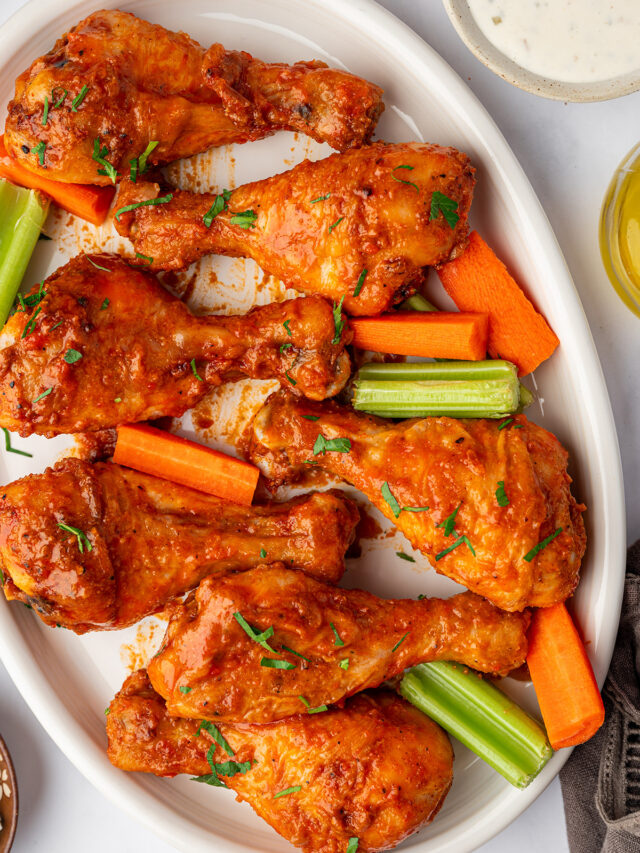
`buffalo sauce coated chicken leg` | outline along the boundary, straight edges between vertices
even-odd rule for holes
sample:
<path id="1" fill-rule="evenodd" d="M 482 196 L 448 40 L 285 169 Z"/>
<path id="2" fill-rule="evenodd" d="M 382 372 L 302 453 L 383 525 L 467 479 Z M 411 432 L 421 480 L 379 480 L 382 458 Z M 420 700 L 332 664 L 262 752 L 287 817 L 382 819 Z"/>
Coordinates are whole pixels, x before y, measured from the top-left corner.
<path id="1" fill-rule="evenodd" d="M 152 269 L 180 269 L 207 253 L 251 257 L 268 273 L 278 277 L 287 285 L 305 293 L 320 293 L 337 302 L 343 298 L 347 314 L 377 315 L 413 292 L 423 279 L 423 267 L 446 261 L 465 247 L 468 228 L 467 219 L 474 183 L 474 171 L 467 156 L 451 148 L 419 143 L 393 144 L 379 143 L 314 162 L 306 161 L 281 174 L 241 186 L 227 196 L 225 209 L 221 209 L 223 196 L 172 190 L 153 182 L 123 181 L 116 204 L 118 230 L 132 241 L 137 253 L 153 258 Z M 434 202 L 445 197 L 457 208 L 447 219 Z M 207 226 L 203 218 L 217 203 L 220 211 Z M 147 201 L 145 205 L 120 214 L 121 209 Z M 147 204 L 156 199 L 164 199 L 161 203 Z"/>
<path id="2" fill-rule="evenodd" d="M 504 426 L 493 420 L 458 420 L 446 417 L 418 419 L 395 423 L 333 405 L 300 404 L 287 393 L 273 394 L 256 416 L 250 429 L 249 457 L 276 486 L 298 478 L 310 460 L 356 486 L 403 532 L 413 546 L 429 557 L 437 570 L 507 610 L 549 606 L 565 600 L 575 589 L 585 545 L 583 507 L 574 501 L 567 472 L 567 452 L 553 435 L 520 415 Z M 319 434 L 329 441 L 339 437 L 348 441 L 348 453 L 315 447 Z M 508 502 L 504 507 L 497 500 L 501 482 Z"/>
<path id="3" fill-rule="evenodd" d="M 149 274 L 132 268 L 121 258 L 111 255 L 77 256 L 45 280 L 40 300 L 11 316 L 4 331 L 10 342 L 0 353 L 0 426 L 28 435 L 34 432 L 46 435 L 96 430 L 160 417 L 181 415 L 215 386 L 244 377 L 280 379 L 298 392 L 319 398 L 339 392 L 350 376 L 350 362 L 344 347 L 352 335 L 346 326 L 337 334 L 331 304 L 319 297 L 295 299 L 254 308 L 246 315 L 196 317 Z M 30 298 L 39 299 L 37 286 Z"/>
<path id="4" fill-rule="evenodd" d="M 454 660 L 482 671 L 501 674 L 519 666 L 526 660 L 528 613 L 505 613 L 471 592 L 462 593 L 449 599 L 384 600 L 366 591 L 339 589 L 276 564 L 216 580 L 206 578 L 184 603 L 175 606 L 161 649 L 147 667 L 153 687 L 166 699 L 169 713 L 179 716 L 224 721 L 266 723 L 304 712 L 305 706 L 313 708 L 338 703 L 353 694 L 401 674 L 407 667 L 434 660 Z"/>
<path id="5" fill-rule="evenodd" d="M 292 844 L 309 853 L 345 853 L 350 838 L 358 837 L 358 851 L 381 851 L 393 847 L 434 819 L 452 783 L 453 752 L 446 734 L 434 722 L 391 692 L 382 690 L 361 694 L 347 701 L 344 707 L 312 715 L 304 714 L 262 726 L 226 723 L 218 728 L 229 749 L 223 749 L 197 721 L 169 716 L 164 701 L 153 689 L 144 670 L 130 675 L 111 703 L 107 717 L 108 757 L 117 768 L 166 776 L 185 773 L 195 776 L 212 774 L 211 764 L 224 765 L 231 756 L 246 771 L 220 777 L 241 801 L 248 802 L 256 813 Z M 277 797 L 280 792 L 293 788 L 290 794 Z"/>
<path id="6" fill-rule="evenodd" d="M 150 143 L 156 143 L 147 162 L 163 164 L 218 146 L 259 139 L 281 129 L 299 131 L 340 150 L 366 143 L 383 109 L 381 88 L 347 72 L 333 69 L 318 61 L 290 65 L 265 63 L 244 52 L 226 51 L 219 43 L 206 50 L 184 33 L 175 33 L 119 10 L 101 10 L 83 20 L 17 78 L 14 98 L 9 104 L 4 141 L 10 154 L 27 168 L 55 180 L 75 183 L 110 184 L 112 179 L 102 161 L 106 161 L 120 177 L 130 172 L 130 160 L 140 157 Z"/>
<path id="7" fill-rule="evenodd" d="M 246 507 L 110 463 L 89 463 L 69 457 L 41 474 L 27 476 L 3 488 L 0 503 L 0 558 L 5 596 L 31 605 L 46 623 L 62 625 L 76 632 L 123 628 L 163 608 L 173 597 L 182 595 L 207 576 L 217 579 L 224 574 L 279 560 L 332 583 L 340 579 L 344 571 L 344 555 L 354 536 L 359 515 L 355 506 L 340 491 L 303 495 L 284 503 Z"/>

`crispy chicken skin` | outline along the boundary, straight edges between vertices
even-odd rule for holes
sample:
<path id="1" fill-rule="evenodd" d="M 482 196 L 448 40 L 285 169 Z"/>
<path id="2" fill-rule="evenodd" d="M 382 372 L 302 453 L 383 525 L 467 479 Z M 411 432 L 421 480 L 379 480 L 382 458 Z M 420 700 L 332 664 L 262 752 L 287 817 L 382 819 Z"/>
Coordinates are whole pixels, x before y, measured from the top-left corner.
<path id="1" fill-rule="evenodd" d="M 161 649 L 147 666 L 153 687 L 166 699 L 169 713 L 179 716 L 224 721 L 266 723 L 301 712 L 302 696 L 314 707 L 339 703 L 347 697 L 402 673 L 407 667 L 433 660 L 454 660 L 485 672 L 502 674 L 524 663 L 527 647 L 528 613 L 505 613 L 469 591 L 448 599 L 384 600 L 366 591 L 340 589 L 275 564 L 217 580 L 206 578 L 184 603 L 175 605 Z M 238 612 L 256 633 L 274 627 L 266 645 L 251 638 L 234 615 Z M 273 668 L 264 664 L 264 659 L 283 659 L 294 665 L 292 669 Z M 338 663 L 349 661 L 345 670 Z"/>
<path id="2" fill-rule="evenodd" d="M 120 215 L 118 230 L 132 241 L 137 252 L 153 258 L 153 269 L 180 269 L 207 253 L 250 257 L 289 286 L 306 293 L 320 293 L 337 302 L 343 297 L 347 314 L 377 315 L 413 292 L 422 279 L 424 267 L 446 261 L 464 247 L 468 231 L 467 217 L 474 185 L 474 171 L 467 156 L 454 149 L 419 143 L 392 144 L 376 143 L 366 148 L 354 150 L 315 162 L 306 161 L 281 174 L 241 186 L 231 193 L 227 206 L 207 228 L 202 219 L 215 202 L 215 193 L 198 194 L 173 189 L 170 202 L 143 206 Z M 116 208 L 168 195 L 166 186 L 138 179 L 137 183 L 122 181 Z M 459 219 L 453 229 L 441 213 L 431 218 L 431 203 L 436 190 L 456 202 Z M 250 220 L 233 218 L 246 211 Z"/>
<path id="3" fill-rule="evenodd" d="M 278 130 L 300 131 L 341 151 L 367 142 L 383 109 L 381 88 L 347 72 L 332 69 L 318 61 L 287 64 L 266 64 L 244 52 L 226 51 L 219 43 L 206 50 L 184 33 L 175 33 L 119 10 L 101 10 L 83 20 L 17 78 L 14 98 L 9 104 L 5 130 L 6 149 L 27 168 L 55 180 L 76 183 L 109 184 L 111 179 L 94 156 L 94 139 L 105 149 L 104 158 L 122 175 L 129 174 L 129 161 L 142 155 L 150 141 L 159 141 L 148 162 L 161 164 L 192 155 L 212 147 L 258 139 Z M 30 151 L 44 141 L 46 147 L 40 164 L 38 154 Z M 43 126 L 45 99 L 49 100 L 47 121 Z"/>
<path id="4" fill-rule="evenodd" d="M 256 813 L 292 844 L 309 853 L 344 853 L 350 837 L 359 837 L 358 851 L 379 851 L 389 849 L 434 819 L 452 783 L 453 752 L 446 734 L 434 722 L 389 691 L 380 690 L 352 697 L 343 708 L 312 715 L 300 715 L 267 725 L 225 724 L 219 728 L 238 762 L 255 762 L 249 771 L 223 778 L 239 800 L 248 802 Z M 113 765 L 128 771 L 150 772 L 165 777 L 184 772 L 196 776 L 212 772 L 206 756 L 211 747 L 213 762 L 226 762 L 229 758 L 204 729 L 197 736 L 198 722 L 169 716 L 164 701 L 153 689 L 144 670 L 130 675 L 112 702 L 107 717 L 108 755 Z M 302 790 L 274 799 L 278 793 L 298 784 Z"/>
<path id="5" fill-rule="evenodd" d="M 585 507 L 576 503 L 570 491 L 571 478 L 567 475 L 567 452 L 553 435 L 520 415 L 506 428 L 491 420 L 457 420 L 445 417 L 409 420 L 397 424 L 330 404 L 299 403 L 285 392 L 272 395 L 256 416 L 250 429 L 249 455 L 275 486 L 296 479 L 305 468 L 304 461 L 309 459 L 356 486 L 403 532 L 413 546 L 431 558 L 436 569 L 508 611 L 549 606 L 570 597 L 578 582 L 580 565 L 585 548 L 585 531 L 581 514 Z M 327 439 L 347 437 L 352 444 L 349 453 L 331 452 L 314 454 L 314 445 L 320 432 Z M 403 509 L 396 518 L 382 491 L 385 481 L 400 507 L 429 507 L 428 511 L 413 512 Z M 563 531 L 528 562 L 525 557 L 535 546 L 559 528 Z M 476 555 L 464 542 L 437 561 L 436 557 L 462 536 L 467 537 Z M 500 507 L 495 492 L 502 480 L 509 505 Z M 447 536 L 443 522 L 457 509 L 454 529 Z M 318 416 L 318 421 L 310 421 L 302 415 Z"/>
<path id="6" fill-rule="evenodd" d="M 318 398 L 340 391 L 350 376 L 350 360 L 343 347 L 352 337 L 347 325 L 337 341 L 331 304 L 320 297 L 306 297 L 255 307 L 247 315 L 198 317 L 159 284 L 153 275 L 130 267 L 123 259 L 113 255 L 77 256 L 50 276 L 44 283 L 45 296 L 37 305 L 15 312 L 4 329 L 10 344 L 0 352 L 0 426 L 25 434 L 37 433 L 47 435 L 97 430 L 165 416 L 180 416 L 217 385 L 244 377 L 280 379 L 297 392 Z M 83 357 L 70 364 L 65 360 L 71 349 Z"/>
<path id="7" fill-rule="evenodd" d="M 344 570 L 344 555 L 354 537 L 359 511 L 340 491 L 302 495 L 284 503 L 245 507 L 111 463 L 90 463 L 69 457 L 41 474 L 29 475 L 3 488 L 0 503 L 0 557 L 6 598 L 28 602 L 48 625 L 62 625 L 76 632 L 122 628 L 162 609 L 170 600 L 194 587 L 203 579 L 280 560 L 329 582 L 338 582 Z M 87 537 L 80 552 L 77 536 L 59 527 L 60 523 L 73 527 Z"/>

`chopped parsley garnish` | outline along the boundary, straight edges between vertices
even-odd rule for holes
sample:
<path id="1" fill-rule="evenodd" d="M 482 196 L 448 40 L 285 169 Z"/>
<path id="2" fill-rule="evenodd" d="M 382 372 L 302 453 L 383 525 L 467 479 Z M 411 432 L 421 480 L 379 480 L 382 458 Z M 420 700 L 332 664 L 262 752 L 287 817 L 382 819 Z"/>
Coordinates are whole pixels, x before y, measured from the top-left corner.
<path id="1" fill-rule="evenodd" d="M 235 612 L 234 617 L 238 623 L 252 640 L 259 644 L 263 648 L 272 653 L 277 654 L 277 653 L 274 649 L 270 647 L 267 641 L 274 633 L 274 628 L 271 626 L 261 633 L 256 632 L 249 624 L 239 612 Z"/>
<path id="2" fill-rule="evenodd" d="M 259 216 L 252 210 L 247 210 L 231 215 L 229 222 L 236 225 L 243 229 L 255 228 L 255 222 Z"/>
<path id="3" fill-rule="evenodd" d="M 72 534 L 76 537 L 78 548 L 81 554 L 84 553 L 85 546 L 88 552 L 92 552 L 93 547 L 90 541 L 84 532 L 79 529 L 67 524 L 64 522 L 58 522 L 58 527 L 63 530 Z"/>
<path id="4" fill-rule="evenodd" d="M 55 95 L 56 87 L 52 90 L 51 94 L 51 98 L 52 102 L 51 109 L 56 109 L 60 107 L 66 98 L 69 91 L 65 89 L 59 99 L 55 102 Z"/>
<path id="5" fill-rule="evenodd" d="M 312 708 L 309 701 L 303 696 L 299 695 L 298 697 L 307 709 L 308 714 L 322 713 L 328 710 L 328 706 L 325 704 Z"/>
<path id="6" fill-rule="evenodd" d="M 415 188 L 416 192 L 419 192 L 419 187 L 414 183 L 410 181 L 405 180 L 398 177 L 394 174 L 396 170 L 400 169 L 413 170 L 415 167 L 408 165 L 404 164 L 396 167 L 392 170 L 391 176 L 394 180 L 403 184 L 408 185 Z"/>
<path id="7" fill-rule="evenodd" d="M 542 550 L 562 532 L 564 528 L 560 527 L 555 530 L 555 531 L 540 542 L 524 556 L 524 561 L 531 562 L 538 553 Z"/>
<path id="8" fill-rule="evenodd" d="M 500 423 L 498 427 L 498 431 L 499 431 L 511 424 L 515 420 L 512 418 L 507 418 L 506 420 Z"/>
<path id="9" fill-rule="evenodd" d="M 313 422 L 315 422 L 319 420 L 319 416 L 309 415 L 302 415 L 303 418 Z"/>
<path id="10" fill-rule="evenodd" d="M 326 200 L 331 197 L 331 193 L 327 193 L 326 195 L 321 196 L 314 199 L 309 203 L 313 204 L 322 201 Z"/>
<path id="11" fill-rule="evenodd" d="M 475 551 L 472 545 L 466 535 L 461 535 L 449 546 L 445 549 L 436 555 L 435 560 L 438 561 L 446 555 L 462 544 L 465 543 L 475 557 Z"/>
<path id="12" fill-rule="evenodd" d="M 333 224 L 329 226 L 328 231 L 330 233 L 344 220 L 344 216 L 342 216 L 337 219 Z"/>
<path id="13" fill-rule="evenodd" d="M 251 767 L 251 761 L 243 762 L 238 762 L 231 760 L 220 763 L 214 763 L 214 758 L 216 747 L 212 744 L 207 753 L 207 760 L 213 773 L 197 777 L 192 777 L 192 781 L 200 782 L 218 787 L 228 787 L 218 776 L 225 776 L 230 777 L 239 773 L 243 774 L 249 771 Z M 228 754 L 233 755 L 233 751 L 229 751 L 227 743 L 227 750 Z"/>
<path id="14" fill-rule="evenodd" d="M 396 557 L 397 556 L 402 559 L 409 562 L 415 563 L 415 559 L 411 556 L 401 551 L 397 552 L 396 553 Z"/>
<path id="15" fill-rule="evenodd" d="M 454 533 L 455 529 L 455 524 L 457 515 L 462 505 L 462 500 L 457 507 L 445 520 L 435 525 L 439 528 L 444 528 L 444 532 L 445 536 L 450 536 Z"/>
<path id="16" fill-rule="evenodd" d="M 100 265 L 93 261 L 91 257 L 87 256 L 86 255 L 87 260 L 96 268 L 103 271 L 110 273 L 112 271 L 111 270 Z"/>
<path id="17" fill-rule="evenodd" d="M 306 459 L 308 460 L 303 460 L 303 464 L 314 465 L 318 465 L 320 464 L 316 461 L 310 460 Z"/>
<path id="18" fill-rule="evenodd" d="M 291 648 L 285 645 L 282 645 L 282 649 L 287 651 L 298 657 L 307 661 L 310 662 L 311 659 L 305 656 Z"/>
<path id="19" fill-rule="evenodd" d="M 296 668 L 296 664 L 285 660 L 279 659 L 271 659 L 263 657 L 260 662 L 261 666 L 269 668 L 285 670 L 291 670 Z"/>
<path id="20" fill-rule="evenodd" d="M 289 336 L 293 336 L 289 326 L 290 320 L 286 320 L 282 324 Z"/>
<path id="21" fill-rule="evenodd" d="M 347 846 L 346 853 L 355 853 L 358 849 L 359 841 L 358 837 L 350 837 Z"/>
<path id="22" fill-rule="evenodd" d="M 46 126 L 48 120 L 49 108 L 49 101 L 48 96 L 45 96 L 42 123 L 43 126 Z"/>
<path id="23" fill-rule="evenodd" d="M 402 510 L 397 500 L 393 494 L 386 480 L 381 487 L 381 494 L 393 512 L 395 518 L 398 518 Z"/>
<path id="24" fill-rule="evenodd" d="M 267 552 L 263 547 L 260 551 L 260 558 L 264 559 L 267 555 Z"/>
<path id="25" fill-rule="evenodd" d="M 36 319 L 41 310 L 41 306 L 39 306 L 25 326 L 21 335 L 21 339 L 28 337 L 35 329 Z"/>
<path id="26" fill-rule="evenodd" d="M 392 649 L 392 653 L 396 651 L 399 647 L 409 635 L 410 631 L 407 631 L 396 644 Z"/>
<path id="27" fill-rule="evenodd" d="M 293 347 L 292 343 L 288 342 L 283 344 L 282 344 L 279 349 L 280 354 L 282 354 L 288 349 Z"/>
<path id="28" fill-rule="evenodd" d="M 118 174 L 114 166 L 105 159 L 108 152 L 108 146 L 101 146 L 99 137 L 95 137 L 92 158 L 92 159 L 104 168 L 98 170 L 98 174 L 108 175 L 114 185 Z M 119 219 L 117 215 L 115 219 Z"/>
<path id="29" fill-rule="evenodd" d="M 453 229 L 459 220 L 459 215 L 455 212 L 458 207 L 458 203 L 442 193 L 436 191 L 432 194 L 429 220 L 435 220 L 441 211 L 448 225 Z"/>
<path id="30" fill-rule="evenodd" d="M 89 90 L 89 88 L 87 85 L 83 85 L 80 91 L 77 96 L 73 100 L 71 106 L 71 112 L 77 112 L 77 108 L 80 106 Z"/>
<path id="31" fill-rule="evenodd" d="M 345 321 L 342 317 L 342 307 L 345 297 L 343 294 L 338 304 L 334 303 L 332 309 L 334 324 L 334 336 L 332 340 L 332 344 L 335 345 L 339 343 L 345 325 Z"/>
<path id="32" fill-rule="evenodd" d="M 122 398 L 121 397 L 118 397 L 114 398 L 114 400 L 115 403 L 120 403 L 122 402 Z"/>
<path id="33" fill-rule="evenodd" d="M 9 430 L 3 427 L 2 428 L 5 435 L 5 450 L 9 452 L 31 458 L 33 458 L 33 454 L 11 447 L 11 436 Z"/>
<path id="34" fill-rule="evenodd" d="M 136 183 L 138 174 L 138 158 L 134 158 L 129 161 L 130 163 L 130 178 L 131 182 Z"/>
<path id="35" fill-rule="evenodd" d="M 343 438 L 327 439 L 320 433 L 319 433 L 314 444 L 313 451 L 314 455 L 326 455 L 327 451 L 343 453 L 349 453 L 352 444 L 348 438 Z"/>
<path id="36" fill-rule="evenodd" d="M 273 799 L 299 792 L 301 789 L 301 785 L 296 785 L 285 789 L 277 793 L 273 797 Z"/>
<path id="37" fill-rule="evenodd" d="M 105 310 L 109 307 L 110 302 L 109 298 L 105 298 L 102 304 L 101 305 L 99 310 Z"/>
<path id="38" fill-rule="evenodd" d="M 416 507 L 404 506 L 402 511 L 415 512 L 422 512 L 427 511 L 429 510 L 429 506 Z"/>
<path id="39" fill-rule="evenodd" d="M 154 199 L 150 199 L 124 206 L 117 211 L 115 217 L 118 222 L 122 214 L 144 206 L 164 204 L 170 202 L 173 197 L 173 193 L 167 193 L 169 194 Z"/>
<path id="40" fill-rule="evenodd" d="M 500 507 L 505 507 L 509 505 L 510 501 L 505 492 L 504 481 L 498 481 L 497 488 L 495 494 L 497 502 Z"/>
<path id="41" fill-rule="evenodd" d="M 179 689 L 180 692 L 185 695 L 191 692 L 192 688 L 188 686 L 180 686 Z"/>
<path id="42" fill-rule="evenodd" d="M 35 398 L 32 402 L 34 404 L 38 402 L 52 393 L 53 389 L 51 386 Z"/>
<path id="43" fill-rule="evenodd" d="M 110 714 L 110 709 L 108 706 L 104 711 L 104 715 L 107 716 Z"/>
<path id="44" fill-rule="evenodd" d="M 195 357 L 191 360 L 190 364 L 192 371 L 194 375 L 197 380 L 202 382 L 203 380 L 200 376 L 197 371 Z"/>
<path id="45" fill-rule="evenodd" d="M 64 360 L 67 364 L 71 365 L 79 361 L 83 357 L 81 353 L 74 349 L 68 349 L 64 356 Z"/>
<path id="46" fill-rule="evenodd" d="M 143 153 L 139 156 L 138 161 L 138 165 L 139 173 L 141 174 L 145 173 L 148 169 L 148 158 L 155 149 L 159 144 L 159 141 L 150 141 L 147 145 Z"/>
<path id="47" fill-rule="evenodd" d="M 297 385 L 297 381 L 292 377 L 290 375 L 287 370 L 286 372 L 285 370 L 285 376 L 290 383 L 294 386 L 296 386 Z"/>
<path id="48" fill-rule="evenodd" d="M 361 272 L 356 285 L 353 295 L 355 298 L 359 295 L 364 284 L 364 282 L 368 273 L 368 271 L 365 267 Z"/>
<path id="49" fill-rule="evenodd" d="M 44 159 L 46 147 L 47 147 L 45 141 L 40 141 L 38 144 L 30 149 L 30 153 L 35 153 L 38 157 L 38 161 L 40 166 L 44 166 Z"/>
<path id="50" fill-rule="evenodd" d="M 199 736 L 202 730 L 205 730 L 212 738 L 229 756 L 233 757 L 234 752 L 218 728 L 210 721 L 202 720 L 196 732 L 196 736 Z"/>
<path id="51" fill-rule="evenodd" d="M 334 635 L 334 646 L 341 647 L 345 645 L 344 641 L 341 638 L 333 622 L 330 622 L 329 624 Z"/>
<path id="52" fill-rule="evenodd" d="M 203 223 L 208 228 L 210 227 L 214 218 L 224 210 L 227 208 L 229 199 L 233 191 L 224 189 L 221 194 L 217 195 L 216 196 L 212 205 L 205 215 L 203 217 Z"/>
<path id="53" fill-rule="evenodd" d="M 344 658 L 339 661 L 339 667 L 344 670 L 348 670 L 349 664 L 349 658 Z"/>
<path id="54" fill-rule="evenodd" d="M 52 327 L 51 327 L 50 331 L 52 331 L 59 327 L 65 321 L 61 320 L 57 323 Z"/>
<path id="55" fill-rule="evenodd" d="M 142 254 L 137 252 L 135 254 L 135 258 L 145 261 L 147 266 L 149 266 L 153 264 L 153 258 Z"/>

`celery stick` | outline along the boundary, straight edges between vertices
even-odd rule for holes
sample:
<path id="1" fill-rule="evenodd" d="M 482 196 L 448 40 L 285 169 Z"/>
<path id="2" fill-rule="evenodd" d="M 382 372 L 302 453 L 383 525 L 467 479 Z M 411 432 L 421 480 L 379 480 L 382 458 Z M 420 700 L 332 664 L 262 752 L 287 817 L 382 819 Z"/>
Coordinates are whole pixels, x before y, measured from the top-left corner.
<path id="1" fill-rule="evenodd" d="M 356 380 L 458 380 L 462 381 L 473 380 L 488 380 L 505 379 L 512 382 L 517 382 L 517 368 L 510 362 L 503 360 L 465 361 L 449 361 L 438 362 L 402 363 L 380 363 L 370 362 L 361 366 L 356 376 Z"/>
<path id="2" fill-rule="evenodd" d="M 414 294 L 402 302 L 399 306 L 400 310 L 411 311 L 434 312 L 439 310 L 423 296 L 420 294 Z"/>
<path id="3" fill-rule="evenodd" d="M 431 662 L 410 669 L 400 683 L 399 691 L 403 697 L 433 719 L 518 788 L 525 788 L 538 774 L 552 755 L 553 751 L 541 726 L 501 691 L 476 673 L 459 664 L 447 662 Z"/>
<path id="4" fill-rule="evenodd" d="M 519 392 L 520 400 L 519 405 L 517 411 L 521 412 L 532 403 L 535 398 L 532 392 L 521 383 L 519 385 Z"/>
<path id="5" fill-rule="evenodd" d="M 5 323 L 19 288 L 48 212 L 49 201 L 36 191 L 18 187 L 4 180 L 0 180 L 0 326 Z"/>

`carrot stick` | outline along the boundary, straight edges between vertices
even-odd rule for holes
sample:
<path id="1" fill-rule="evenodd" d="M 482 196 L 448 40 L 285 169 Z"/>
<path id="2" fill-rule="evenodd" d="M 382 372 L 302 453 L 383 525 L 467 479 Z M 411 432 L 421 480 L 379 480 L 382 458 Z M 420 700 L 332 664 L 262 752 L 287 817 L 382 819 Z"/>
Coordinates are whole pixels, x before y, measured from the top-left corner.
<path id="1" fill-rule="evenodd" d="M 466 314 L 455 312 L 422 313 L 418 312 L 394 312 L 377 317 L 361 318 L 350 318 L 350 324 L 354 333 L 353 343 L 357 347 L 378 352 L 439 358 L 477 361 L 484 359 L 486 354 L 488 318 L 486 314 Z"/>
<path id="2" fill-rule="evenodd" d="M 210 448 L 195 443 L 167 432 L 143 424 L 118 426 L 116 447 L 113 457 L 113 462 L 177 483 L 245 505 L 251 504 L 259 476 L 259 468 Z"/>
<path id="3" fill-rule="evenodd" d="M 542 315 L 536 310 L 502 262 L 474 230 L 469 237 L 469 244 L 463 254 L 442 266 L 438 271 L 445 289 L 460 311 L 485 312 L 489 314 L 489 327 L 488 350 L 492 357 L 508 360 L 516 364 L 520 375 L 525 375 L 533 371 L 539 364 L 550 356 L 559 344 L 559 340 Z"/>
<path id="4" fill-rule="evenodd" d="M 599 729 L 604 720 L 604 707 L 590 662 L 574 624 L 564 604 L 560 603 L 548 608 L 538 609 L 534 613 L 528 637 L 529 647 L 527 662 L 551 745 L 555 749 L 573 746 L 585 742 Z"/>
<path id="5" fill-rule="evenodd" d="M 42 191 L 52 198 L 54 202 L 67 211 L 98 226 L 105 220 L 116 188 L 76 184 L 54 181 L 26 169 L 9 155 L 4 144 L 4 137 L 0 135 L 0 176 L 19 186 Z"/>

